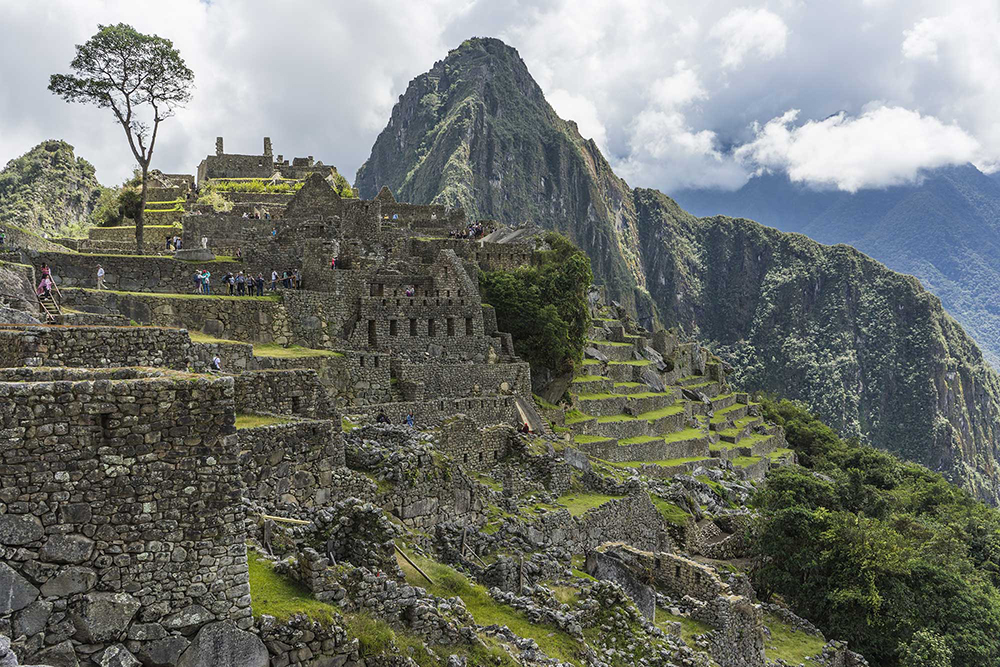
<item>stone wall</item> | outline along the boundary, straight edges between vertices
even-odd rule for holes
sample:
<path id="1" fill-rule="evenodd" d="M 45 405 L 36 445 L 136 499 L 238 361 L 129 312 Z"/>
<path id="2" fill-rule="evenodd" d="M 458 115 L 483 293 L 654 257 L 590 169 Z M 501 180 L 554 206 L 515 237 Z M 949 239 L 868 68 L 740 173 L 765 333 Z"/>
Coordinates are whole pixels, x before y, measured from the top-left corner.
<path id="1" fill-rule="evenodd" d="M 472 418 L 459 414 L 442 422 L 440 439 L 437 449 L 470 469 L 487 470 L 495 466 L 508 452 L 517 433 L 512 426 L 503 424 L 490 426 L 481 429 Z"/>
<path id="2" fill-rule="evenodd" d="M 10 623 L 20 637 L 21 652 L 29 661 L 46 647 L 63 646 L 85 661 L 109 644 L 128 643 L 133 654 L 172 656 L 171 665 L 201 625 L 215 621 L 234 621 L 241 629 L 252 626 L 237 445 L 233 427 L 232 380 L 174 373 L 167 371 L 45 369 L 0 371 L 0 571 L 0 589 L 7 591 L 0 606 L 0 625 Z"/>
<path id="3" fill-rule="evenodd" d="M 235 377 L 234 393 L 236 411 L 240 413 L 256 413 L 265 412 L 277 414 L 294 415 L 313 418 L 324 418 L 330 415 L 330 409 L 325 400 L 325 393 L 316 372 L 311 369 L 288 369 L 286 370 L 254 370 L 241 373 Z"/>
<path id="4" fill-rule="evenodd" d="M 516 404 L 516 397 L 512 395 L 493 395 L 448 399 L 403 401 L 371 405 L 357 405 L 344 409 L 347 413 L 373 419 L 380 412 L 384 412 L 393 423 L 400 424 L 408 413 L 413 413 L 418 428 L 426 428 L 447 417 L 457 414 L 464 414 L 473 418 L 481 425 L 500 424 L 519 425 L 520 419 Z"/>
<path id="5" fill-rule="evenodd" d="M 35 287 L 34 272 L 32 266 L 16 263 L 0 261 L 0 313 L 4 312 L 2 308 L 8 308 L 30 314 L 38 314 L 37 300 L 35 294 Z M 7 313 L 7 317 L 0 317 L 0 319 L 11 319 L 13 313 Z"/>
<path id="6" fill-rule="evenodd" d="M 187 368 L 191 344 L 187 331 L 146 327 L 122 327 L 100 326 L 66 327 L 52 326 L 0 327 L 0 367 L 43 366 L 56 366 L 101 368 L 121 366 L 142 366 L 181 369 Z"/>
<path id="7" fill-rule="evenodd" d="M 343 440 L 340 431 L 340 423 L 327 420 L 311 420 L 239 430 L 237 434 L 240 448 L 240 464 L 247 497 L 266 506 L 293 504 L 309 507 L 329 505 L 332 495 L 332 470 L 345 464 Z"/>
<path id="8" fill-rule="evenodd" d="M 283 345 L 291 343 L 292 339 L 287 313 L 282 301 L 271 297 L 246 297 L 200 298 L 192 296 L 122 293 L 94 290 L 66 289 L 62 292 L 64 305 L 73 309 L 103 314 L 117 314 L 144 325 L 183 328 L 202 332 L 211 336 L 245 342 L 277 343 Z"/>
<path id="9" fill-rule="evenodd" d="M 115 226 L 113 227 L 93 227 L 88 230 L 88 238 L 92 240 L 131 243 L 134 250 L 135 244 L 135 226 Z M 143 233 L 145 244 L 159 248 L 164 248 L 167 239 L 182 235 L 183 229 L 181 225 L 160 226 L 149 224 L 144 224 Z"/>
<path id="10" fill-rule="evenodd" d="M 423 383 L 424 396 L 435 397 L 470 396 L 479 394 L 512 393 L 526 396 L 531 394 L 530 381 L 530 366 L 525 362 L 488 364 L 480 363 L 450 364 L 442 361 L 434 364 L 420 363 L 400 363 L 397 374 L 400 383 Z"/>
<path id="11" fill-rule="evenodd" d="M 51 268 L 54 280 L 59 287 L 96 287 L 96 275 L 98 263 L 105 269 L 105 287 L 111 290 L 189 294 L 194 291 L 193 275 L 199 269 L 208 269 L 213 275 L 212 288 L 217 291 L 222 276 L 229 271 L 235 273 L 245 268 L 242 263 L 216 261 L 204 263 L 181 261 L 168 257 L 157 257 L 121 255 L 97 255 L 66 253 L 29 252 L 28 256 L 36 271 L 46 262 Z"/>

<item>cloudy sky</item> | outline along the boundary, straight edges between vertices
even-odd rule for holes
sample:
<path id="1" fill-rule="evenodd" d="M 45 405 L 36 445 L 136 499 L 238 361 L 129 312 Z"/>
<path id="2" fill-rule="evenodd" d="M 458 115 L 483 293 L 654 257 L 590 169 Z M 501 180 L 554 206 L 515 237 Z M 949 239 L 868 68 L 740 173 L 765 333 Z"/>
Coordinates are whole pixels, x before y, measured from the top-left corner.
<path id="1" fill-rule="evenodd" d="M 357 3 L 334 0 L 0 0 L 0 164 L 47 138 L 65 138 L 98 167 L 98 178 L 108 185 L 122 180 L 132 168 L 122 133 L 108 112 L 62 102 L 46 90 L 49 73 L 67 71 L 75 47 L 95 32 L 98 23 L 125 22 L 173 40 L 197 76 L 193 102 L 164 125 L 153 167 L 190 173 L 222 134 L 229 152 L 260 153 L 265 134 L 285 157 L 309 154 L 338 167 L 352 180 L 405 85 L 469 36 L 497 36 L 517 48 L 559 115 L 576 120 L 583 134 L 595 139 L 615 167 L 630 183 L 670 191 L 686 187 L 738 187 L 757 170 L 785 171 L 793 180 L 851 191 L 912 181 L 924 169 L 970 161 L 990 172 L 1000 166 L 1000 5 L 996 0 L 776 0 L 769 2 L 662 0 L 366 0 Z"/>

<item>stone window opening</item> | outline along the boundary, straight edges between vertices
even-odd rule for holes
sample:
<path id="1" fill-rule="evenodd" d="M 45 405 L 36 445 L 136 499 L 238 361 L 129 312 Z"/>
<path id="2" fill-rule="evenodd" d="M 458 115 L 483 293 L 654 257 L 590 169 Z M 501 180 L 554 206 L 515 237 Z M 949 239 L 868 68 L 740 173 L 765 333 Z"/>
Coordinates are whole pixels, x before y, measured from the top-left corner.
<path id="1" fill-rule="evenodd" d="M 398 336 L 398 321 L 395 319 L 390 319 L 389 325 L 390 323 L 389 332 L 390 336 Z"/>
<path id="2" fill-rule="evenodd" d="M 450 297 L 451 295 L 450 290 L 446 290 L 446 297 Z"/>
<path id="3" fill-rule="evenodd" d="M 473 318 L 469 317 L 465 317 L 465 322 L 466 336 L 470 336 L 474 335 Z"/>
<path id="4" fill-rule="evenodd" d="M 463 462 L 464 464 L 468 464 L 468 454 L 466 453 L 467 454 L 463 454 Z"/>
<path id="5" fill-rule="evenodd" d="M 434 319 L 430 318 L 428 321 L 428 337 L 436 337 L 436 324 Z"/>
<path id="6" fill-rule="evenodd" d="M 417 320 L 412 318 L 409 321 L 410 336 L 413 337 L 417 336 Z"/>
<path id="7" fill-rule="evenodd" d="M 292 399 L 292 410 L 293 414 L 299 414 L 302 409 L 301 401 L 301 397 L 293 396 Z"/>
<path id="8" fill-rule="evenodd" d="M 359 357 L 360 365 L 361 369 L 365 367 L 365 358 L 363 355 Z"/>
<path id="9" fill-rule="evenodd" d="M 446 324 L 447 328 L 447 334 L 450 338 L 455 336 L 455 325 L 454 318 L 447 318 Z"/>
<path id="10" fill-rule="evenodd" d="M 111 437 L 110 430 L 110 420 L 111 416 L 108 412 L 100 415 L 100 419 L 101 437 L 107 439 Z"/>
<path id="11" fill-rule="evenodd" d="M 678 564 L 675 567 L 675 578 L 679 579 L 681 576 L 681 568 Z"/>
<path id="12" fill-rule="evenodd" d="M 380 362 L 380 357 L 376 355 L 374 358 L 374 366 L 375 368 L 379 368 Z"/>
<path id="13" fill-rule="evenodd" d="M 484 454 L 481 450 L 479 453 L 479 463 L 483 463 L 484 461 Z"/>

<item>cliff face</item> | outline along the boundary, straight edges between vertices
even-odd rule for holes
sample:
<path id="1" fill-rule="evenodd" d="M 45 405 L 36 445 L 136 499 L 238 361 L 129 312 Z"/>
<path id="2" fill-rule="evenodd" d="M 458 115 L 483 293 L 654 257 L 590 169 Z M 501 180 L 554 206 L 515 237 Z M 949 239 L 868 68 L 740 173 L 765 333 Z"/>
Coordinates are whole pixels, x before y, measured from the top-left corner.
<path id="1" fill-rule="evenodd" d="M 946 472 L 993 503 L 1000 501 L 1000 476 L 995 469 L 1000 447 L 1000 380 L 974 343 L 915 278 L 896 273 L 848 246 L 826 246 L 749 221 L 722 217 L 697 219 L 658 191 L 631 188 L 614 174 L 594 144 L 581 138 L 574 124 L 558 119 L 515 51 L 494 39 L 468 40 L 409 85 L 359 173 L 356 186 L 368 198 L 386 184 L 403 200 L 463 205 L 472 217 L 493 217 L 509 222 L 530 221 L 568 234 L 592 259 L 596 281 L 608 285 L 611 296 L 636 309 L 644 322 L 655 317 L 692 335 L 711 341 L 742 370 L 736 380 L 749 390 L 762 389 L 801 399 L 840 431 Z"/>
<path id="2" fill-rule="evenodd" d="M 370 157 L 358 171 L 356 185 L 362 198 L 373 198 L 384 184 L 389 186 L 399 200 L 464 207 L 470 218 L 491 218 L 513 223 L 539 220 L 548 228 L 564 232 L 591 257 L 596 278 L 608 286 L 610 295 L 638 312 L 641 319 L 651 321 L 654 315 L 639 258 L 636 218 L 628 185 L 615 175 L 595 144 L 581 137 L 575 124 L 558 118 L 515 50 L 494 39 L 471 39 L 462 44 L 428 72 L 413 79 L 392 112 L 389 122 L 376 141 Z"/>
<path id="3" fill-rule="evenodd" d="M 0 222 L 9 223 L 31 231 L 63 234 L 81 226 L 94 210 L 102 189 L 96 178 L 94 167 L 84 159 L 75 157 L 73 147 L 64 141 L 50 140 L 41 143 L 20 157 L 10 160 L 0 173 Z"/>

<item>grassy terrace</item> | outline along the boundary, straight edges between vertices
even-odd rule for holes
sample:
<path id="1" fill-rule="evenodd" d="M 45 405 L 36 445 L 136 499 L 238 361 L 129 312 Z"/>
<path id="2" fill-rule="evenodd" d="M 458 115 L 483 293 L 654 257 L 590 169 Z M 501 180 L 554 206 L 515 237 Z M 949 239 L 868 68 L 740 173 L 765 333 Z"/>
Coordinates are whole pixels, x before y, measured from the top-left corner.
<path id="1" fill-rule="evenodd" d="M 642 386 L 642 383 L 636 382 L 618 382 L 614 383 L 614 388 L 632 388 Z"/>
<path id="2" fill-rule="evenodd" d="M 765 650 L 766 658 L 770 661 L 781 659 L 790 664 L 800 664 L 809 662 L 808 658 L 821 655 L 824 644 L 823 639 L 794 629 L 775 616 L 766 613 L 764 623 L 771 632 L 771 639 L 765 642 Z"/>
<path id="3" fill-rule="evenodd" d="M 684 405 L 681 401 L 677 403 L 655 410 L 640 414 L 637 418 L 651 421 L 672 415 L 678 414 L 684 412 Z"/>
<path id="4" fill-rule="evenodd" d="M 610 442 L 613 438 L 591 435 L 582 434 L 574 436 L 574 442 L 578 444 L 585 444 L 603 442 Z"/>
<path id="5" fill-rule="evenodd" d="M 769 459 L 775 460 L 786 456 L 792 454 L 793 450 L 788 448 L 779 448 L 774 451 L 766 455 Z"/>
<path id="6" fill-rule="evenodd" d="M 663 441 L 663 436 L 656 436 L 645 435 L 641 436 L 635 436 L 618 441 L 620 445 L 625 445 L 640 444 L 657 441 Z"/>
<path id="7" fill-rule="evenodd" d="M 601 365 L 603 362 L 600 361 L 595 359 L 584 359 L 581 365 L 588 366 Z"/>
<path id="8" fill-rule="evenodd" d="M 738 457 L 731 460 L 734 466 L 741 467 L 748 467 L 755 464 L 760 462 L 763 457 L 759 456 L 753 456 L 749 457 Z"/>
<path id="9" fill-rule="evenodd" d="M 397 555 L 398 562 L 409 584 L 425 588 L 429 593 L 443 598 L 460 597 L 475 620 L 480 625 L 505 625 L 518 636 L 534 639 L 542 650 L 552 658 L 578 665 L 579 645 L 569 634 L 549 624 L 531 622 L 525 614 L 492 599 L 484 587 L 473 583 L 461 573 L 446 565 L 415 555 L 408 554 L 412 559 L 435 583 L 430 585 L 409 563 Z M 491 664 L 485 662 L 469 664 Z"/>
<path id="10" fill-rule="evenodd" d="M 605 376 L 597 375 L 581 375 L 583 376 L 578 376 L 573 379 L 571 383 L 584 383 L 604 381 L 610 379 Z"/>
<path id="11" fill-rule="evenodd" d="M 587 421 L 594 418 L 593 417 L 577 409 L 572 409 L 567 411 L 565 417 L 565 424 L 570 425 Z"/>
<path id="12" fill-rule="evenodd" d="M 277 417 L 256 415 L 244 414 L 237 414 L 235 424 L 237 430 L 254 428 L 280 424 L 290 423 L 292 420 Z"/>
<path id="13" fill-rule="evenodd" d="M 650 499 L 661 515 L 668 523 L 679 526 L 684 526 L 692 516 L 686 511 L 674 504 L 664 500 L 654 495 L 650 494 Z"/>
<path id="14" fill-rule="evenodd" d="M 594 493 L 583 492 L 585 493 L 569 493 L 557 499 L 557 503 L 566 507 L 572 516 L 580 516 L 589 510 L 600 506 L 610 501 L 620 499 L 622 496 L 612 496 Z"/>
<path id="15" fill-rule="evenodd" d="M 331 350 L 313 349 L 295 345 L 286 347 L 280 345 L 275 343 L 268 343 L 266 344 L 254 344 L 254 356 L 259 357 L 284 358 L 336 357 L 343 357 L 342 353 L 336 352 Z"/>
<path id="16" fill-rule="evenodd" d="M 250 586 L 252 593 L 251 603 L 253 616 L 257 618 L 265 614 L 273 616 L 280 621 L 284 621 L 299 613 L 305 614 L 317 621 L 331 623 L 337 616 L 337 610 L 331 605 L 320 602 L 313 597 L 308 590 L 291 580 L 274 573 L 271 563 L 252 550 L 248 550 L 248 559 Z"/>
<path id="17" fill-rule="evenodd" d="M 734 412 L 747 407 L 746 405 L 737 403 L 736 404 L 720 410 L 715 411 L 710 423 L 721 423 L 727 420 L 727 417 Z"/>
<path id="18" fill-rule="evenodd" d="M 576 398 L 581 401 L 610 399 L 618 398 L 622 398 L 622 395 L 603 392 L 604 393 L 582 393 L 576 394 Z"/>
<path id="19" fill-rule="evenodd" d="M 652 364 L 654 362 L 647 360 L 629 360 L 627 361 L 609 361 L 608 364 L 611 365 L 642 366 L 647 366 Z"/>
<path id="20" fill-rule="evenodd" d="M 634 347 L 633 343 L 615 342 L 611 341 L 607 341 L 587 340 L 586 342 L 591 345 L 596 346 L 623 347 Z"/>
<path id="21" fill-rule="evenodd" d="M 705 432 L 696 428 L 687 428 L 682 430 L 671 433 L 664 436 L 664 440 L 668 443 L 700 438 L 705 437 Z"/>
<path id="22" fill-rule="evenodd" d="M 665 460 L 651 461 L 631 461 L 616 463 L 608 463 L 608 465 L 621 468 L 637 468 L 643 465 L 654 465 L 664 467 L 673 467 L 690 463 L 708 460 L 711 457 L 687 457 L 685 458 L 678 458 Z"/>
<path id="23" fill-rule="evenodd" d="M 657 607 L 655 613 L 656 622 L 664 631 L 666 622 L 679 622 L 681 625 L 681 638 L 689 647 L 699 650 L 695 642 L 695 638 L 700 635 L 710 632 L 714 629 L 705 623 L 683 616 L 675 616 L 660 607 Z M 768 659 L 773 659 L 769 653 Z"/>

